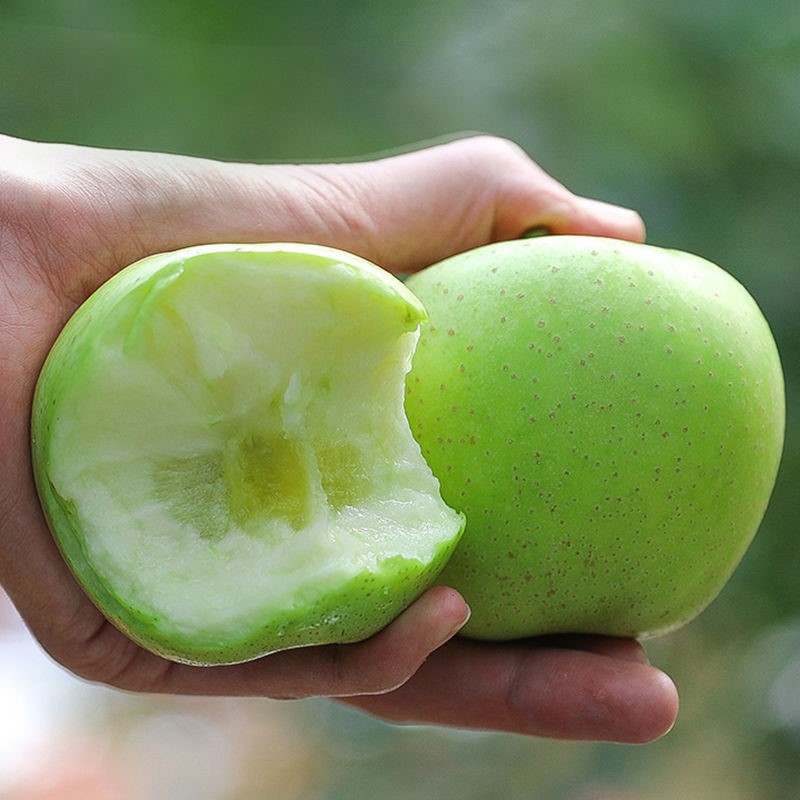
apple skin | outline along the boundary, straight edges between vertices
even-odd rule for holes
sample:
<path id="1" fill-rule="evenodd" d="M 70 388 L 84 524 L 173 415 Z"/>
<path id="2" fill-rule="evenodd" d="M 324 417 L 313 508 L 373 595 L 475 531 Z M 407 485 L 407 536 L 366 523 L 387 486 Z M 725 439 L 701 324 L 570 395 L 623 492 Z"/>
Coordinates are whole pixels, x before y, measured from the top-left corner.
<path id="1" fill-rule="evenodd" d="M 690 621 L 716 597 L 742 558 L 765 513 L 782 455 L 785 420 L 784 382 L 777 348 L 765 319 L 747 291 L 724 270 L 696 256 L 642 244 L 585 236 L 549 236 L 492 245 L 456 256 L 416 274 L 406 283 L 424 303 L 429 314 L 407 380 L 406 408 L 411 427 L 440 483 L 444 500 L 467 517 L 466 531 L 439 580 L 461 591 L 473 611 L 463 634 L 481 639 L 511 639 L 551 633 L 580 632 L 642 638 L 664 634 Z"/>
<path id="2" fill-rule="evenodd" d="M 32 410 L 32 450 L 34 473 L 42 508 L 58 547 L 79 583 L 105 616 L 141 646 L 174 661 L 200 665 L 239 663 L 285 648 L 362 640 L 380 630 L 436 580 L 463 529 L 463 520 L 440 501 L 438 486 L 410 433 L 403 409 L 403 382 L 425 311 L 399 280 L 361 258 L 324 246 L 277 243 L 207 245 L 150 256 L 117 273 L 76 310 L 52 348 L 38 380 Z M 286 537 L 285 490 L 294 478 L 310 518 Z M 292 442 L 289 479 L 277 475 L 277 492 L 268 486 L 275 473 L 288 472 L 267 449 L 255 447 L 269 432 L 278 443 Z M 324 458 L 343 442 L 342 456 Z M 313 434 L 330 452 L 308 443 Z M 272 492 L 276 511 L 261 498 Z M 245 497 L 236 509 L 230 497 Z M 209 531 L 223 513 L 222 527 Z M 224 481 L 238 484 L 232 495 Z"/>

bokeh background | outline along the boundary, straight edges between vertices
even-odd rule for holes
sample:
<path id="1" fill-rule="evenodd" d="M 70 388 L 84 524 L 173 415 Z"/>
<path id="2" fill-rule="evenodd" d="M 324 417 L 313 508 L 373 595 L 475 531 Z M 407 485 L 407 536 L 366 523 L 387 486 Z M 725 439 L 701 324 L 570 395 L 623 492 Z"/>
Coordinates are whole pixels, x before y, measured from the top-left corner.
<path id="1" fill-rule="evenodd" d="M 787 441 L 781 475 L 761 531 L 733 580 L 707 612 L 683 631 L 648 645 L 650 657 L 670 672 L 682 691 L 682 712 L 674 731 L 656 744 L 636 747 L 543 741 L 508 735 L 391 726 L 323 700 L 294 703 L 137 697 L 80 682 L 53 665 L 37 648 L 6 604 L 0 616 L 0 799 L 119 800 L 351 800 L 355 798 L 605 800 L 681 798 L 775 800 L 800 796 L 800 444 L 797 415 L 800 365 L 800 6 L 795 0 L 718 0 L 661 2 L 566 0 L 405 0 L 400 4 L 365 0 L 253 0 L 237 2 L 62 0 L 0 0 L 0 131 L 29 138 L 257 161 L 351 159 L 470 130 L 511 137 L 573 191 L 637 208 L 647 220 L 650 242 L 694 251 L 723 265 L 750 289 L 772 325 L 785 364 L 789 413 Z"/>

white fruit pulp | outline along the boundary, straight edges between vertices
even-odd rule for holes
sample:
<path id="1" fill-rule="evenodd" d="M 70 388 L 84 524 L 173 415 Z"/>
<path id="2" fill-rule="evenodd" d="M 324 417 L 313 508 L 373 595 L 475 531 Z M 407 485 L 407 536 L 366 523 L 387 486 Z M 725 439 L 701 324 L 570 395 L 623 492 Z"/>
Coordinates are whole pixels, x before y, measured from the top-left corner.
<path id="1" fill-rule="evenodd" d="M 271 265 L 273 291 L 265 296 L 260 265 L 221 269 L 219 253 L 155 287 L 144 301 L 121 311 L 114 328 L 96 339 L 94 356 L 60 402 L 51 451 L 50 479 L 56 492 L 74 507 L 85 535 L 88 561 L 105 577 L 113 593 L 185 633 L 197 628 L 219 629 L 285 604 L 365 571 L 376 571 L 381 560 L 393 556 L 428 561 L 442 542 L 442 526 L 458 528 L 457 516 L 442 504 L 435 479 L 411 436 L 403 409 L 403 382 L 418 337 L 403 301 L 384 292 L 353 292 L 344 264 L 340 281 L 315 265 Z"/>

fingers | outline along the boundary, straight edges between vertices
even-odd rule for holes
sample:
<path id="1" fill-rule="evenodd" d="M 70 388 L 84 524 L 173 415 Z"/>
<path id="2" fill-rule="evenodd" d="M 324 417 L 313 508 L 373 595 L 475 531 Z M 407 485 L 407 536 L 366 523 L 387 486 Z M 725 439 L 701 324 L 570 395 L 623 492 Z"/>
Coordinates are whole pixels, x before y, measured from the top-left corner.
<path id="1" fill-rule="evenodd" d="M 168 662 L 142 650 L 125 650 L 121 642 L 114 643 L 118 633 L 108 626 L 91 638 L 96 642 L 104 637 L 103 650 L 116 658 L 114 664 L 99 661 L 80 673 L 88 679 L 111 683 L 119 688 L 139 691 L 198 695 L 259 696 L 280 699 L 295 699 L 317 696 L 342 697 L 386 692 L 396 688 L 408 680 L 431 653 L 449 639 L 463 626 L 469 615 L 468 607 L 458 593 L 446 587 L 435 587 L 425 593 L 401 615 L 380 632 L 365 641 L 347 645 L 327 645 L 283 651 L 243 664 L 214 667 L 196 667 Z"/>
<path id="2" fill-rule="evenodd" d="M 459 593 L 444 587 L 435 587 L 427 592 L 403 614 L 375 636 L 356 644 L 327 646 L 289 651 L 272 655 L 241 668 L 246 681 L 243 685 L 247 693 L 292 699 L 317 695 L 333 697 L 382 693 L 397 688 L 410 678 L 431 653 L 455 635 L 469 617 L 469 610 Z M 225 687 L 237 680 L 236 667 L 226 679 Z"/>
<path id="3" fill-rule="evenodd" d="M 93 633 L 81 648 L 69 645 L 74 657 L 60 660 L 85 678 L 136 691 L 218 696 L 260 696 L 286 700 L 320 696 L 343 698 L 347 703 L 391 721 L 502 731 L 561 739 L 641 743 L 659 738 L 672 727 L 679 707 L 676 690 L 669 677 L 649 666 L 641 646 L 631 640 L 594 636 L 557 636 L 535 641 L 496 644 L 452 638 L 468 618 L 469 610 L 459 594 L 443 586 L 430 590 L 384 630 L 362 643 L 296 649 L 277 653 L 244 664 L 211 668 L 176 664 L 139 649 L 107 623 Z"/>
<path id="4" fill-rule="evenodd" d="M 281 652 L 245 664 L 212 668 L 186 666 L 165 661 L 136 647 L 107 624 L 92 636 L 88 646 L 102 649 L 92 664 L 65 663 L 84 677 L 134 691 L 220 696 L 254 696 L 289 699 L 323 696 L 344 698 L 344 702 L 395 722 L 423 723 L 508 732 L 562 739 L 643 743 L 659 738 L 672 727 L 679 707 L 675 687 L 667 676 L 648 665 L 640 646 L 634 641 L 601 637 L 548 637 L 538 642 L 487 643 L 451 638 L 467 619 L 469 611 L 458 593 L 441 586 L 430 590 L 384 630 L 362 643 L 297 649 Z"/>
<path id="5" fill-rule="evenodd" d="M 440 724 L 512 732 L 553 738 L 638 743 L 656 740 L 672 727 L 678 710 L 677 692 L 670 678 L 633 655 L 635 643 L 624 645 L 624 658 L 619 658 L 621 641 L 586 640 L 590 650 L 577 647 L 555 647 L 527 642 L 500 646 L 461 639 L 453 640 L 430 657 L 411 680 L 392 693 L 374 697 L 350 698 L 347 702 L 379 716 L 401 722 L 425 723 L 435 720 Z"/>

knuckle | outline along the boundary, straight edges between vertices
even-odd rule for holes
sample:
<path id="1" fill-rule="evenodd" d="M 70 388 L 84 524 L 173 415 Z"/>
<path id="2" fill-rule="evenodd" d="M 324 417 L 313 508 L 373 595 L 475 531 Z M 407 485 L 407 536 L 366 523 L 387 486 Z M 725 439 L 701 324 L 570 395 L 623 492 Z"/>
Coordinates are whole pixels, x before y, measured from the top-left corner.
<path id="1" fill-rule="evenodd" d="M 488 164 L 508 164 L 517 165 L 529 162 L 530 158 L 521 146 L 512 140 L 504 137 L 490 134 L 480 134 L 461 140 L 460 144 L 477 159 Z"/>

